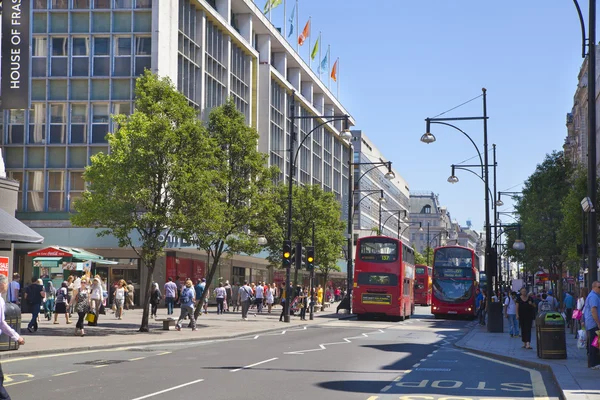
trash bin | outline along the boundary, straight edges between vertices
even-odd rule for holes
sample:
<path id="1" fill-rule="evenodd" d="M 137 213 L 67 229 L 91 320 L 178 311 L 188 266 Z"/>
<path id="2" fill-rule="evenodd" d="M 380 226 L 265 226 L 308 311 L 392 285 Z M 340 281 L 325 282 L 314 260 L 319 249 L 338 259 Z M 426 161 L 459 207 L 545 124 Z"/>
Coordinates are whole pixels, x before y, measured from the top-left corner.
<path id="1" fill-rule="evenodd" d="M 498 302 L 492 302 L 487 304 L 487 318 L 488 332 L 492 332 L 501 333 L 503 332 L 503 308 L 502 303 Z"/>
<path id="2" fill-rule="evenodd" d="M 541 312 L 536 319 L 537 354 L 539 358 L 546 359 L 567 359 L 565 328 L 565 320 L 559 312 Z"/>
<path id="3" fill-rule="evenodd" d="M 11 303 L 5 303 L 5 319 L 6 323 L 18 333 L 20 334 L 21 328 L 21 310 L 19 306 L 15 304 Z M 6 334 L 6 333 L 2 332 L 0 336 L 0 351 L 14 350 L 18 350 L 20 344 L 11 337 Z"/>

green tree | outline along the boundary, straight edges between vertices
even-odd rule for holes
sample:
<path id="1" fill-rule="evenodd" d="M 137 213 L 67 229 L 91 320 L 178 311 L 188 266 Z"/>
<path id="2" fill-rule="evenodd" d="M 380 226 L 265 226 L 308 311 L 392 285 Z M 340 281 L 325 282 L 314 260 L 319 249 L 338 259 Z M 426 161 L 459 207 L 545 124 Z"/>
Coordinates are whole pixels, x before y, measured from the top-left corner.
<path id="1" fill-rule="evenodd" d="M 277 169 L 267 167 L 267 156 L 257 150 L 259 135 L 255 129 L 247 125 L 245 116 L 237 110 L 231 98 L 225 104 L 212 110 L 209 116 L 207 133 L 214 144 L 214 161 L 211 168 L 217 175 L 211 184 L 213 191 L 209 193 L 197 192 L 198 196 L 207 198 L 207 209 L 197 208 L 191 210 L 186 231 L 199 248 L 207 252 L 211 262 L 208 268 L 206 289 L 210 287 L 221 258 L 239 253 L 256 254 L 260 249 L 256 236 L 251 229 L 274 212 L 274 195 L 273 182 Z M 204 290 L 203 302 L 209 290 Z"/>
<path id="2" fill-rule="evenodd" d="M 81 199 L 75 202 L 75 212 L 70 219 L 75 226 L 98 227 L 98 236 L 112 235 L 116 237 L 121 247 L 128 246 L 135 251 L 147 269 L 146 281 L 142 287 L 143 314 L 140 328 L 140 332 L 148 332 L 148 326 L 150 290 L 156 261 L 162 255 L 166 238 L 170 233 L 182 229 L 188 221 L 187 207 L 190 201 L 194 201 L 197 208 L 202 208 L 202 199 L 192 195 L 197 192 L 211 192 L 209 183 L 213 178 L 209 167 L 214 163 L 210 150 L 212 146 L 196 116 L 196 112 L 167 78 L 161 79 L 147 71 L 136 82 L 135 112 L 131 116 L 119 115 L 113 117 L 118 128 L 116 132 L 107 136 L 111 154 L 100 153 L 92 157 L 90 166 L 86 168 L 84 176 L 88 186 Z"/>
<path id="3" fill-rule="evenodd" d="M 420 253 L 416 251 L 415 252 L 415 263 L 421 265 L 426 265 L 426 257 L 424 256 Z"/>
<path id="4" fill-rule="evenodd" d="M 565 266 L 566 258 L 559 241 L 560 230 L 564 222 L 564 216 L 562 212 L 562 205 L 569 191 L 564 189 L 569 187 L 573 169 L 569 162 L 564 157 L 562 152 L 555 152 L 546 156 L 545 160 L 537 166 L 536 170 L 525 182 L 521 197 L 516 199 L 516 204 L 515 208 L 519 216 L 522 237 L 526 244 L 526 248 L 522 255 L 525 270 L 534 273 L 541 267 L 547 269 L 554 278 L 558 277 L 558 288 L 557 293 L 562 293 L 562 274 Z"/>
<path id="5" fill-rule="evenodd" d="M 329 274 L 333 271 L 341 271 L 337 263 L 341 255 L 341 251 L 346 242 L 344 235 L 346 224 L 341 218 L 340 206 L 333 193 L 324 191 L 319 185 L 308 185 L 304 186 L 294 186 L 292 192 L 292 245 L 299 241 L 305 246 L 312 244 L 313 230 L 314 224 L 315 271 L 320 273 L 326 284 Z M 268 243 L 267 248 L 269 252 L 268 259 L 272 266 L 280 268 L 282 264 L 282 244 L 287 232 L 287 222 L 288 186 L 282 183 L 278 185 L 276 210 L 268 219 L 264 219 L 258 229 L 266 235 Z M 294 270 L 293 283 L 297 284 L 298 271 Z"/>

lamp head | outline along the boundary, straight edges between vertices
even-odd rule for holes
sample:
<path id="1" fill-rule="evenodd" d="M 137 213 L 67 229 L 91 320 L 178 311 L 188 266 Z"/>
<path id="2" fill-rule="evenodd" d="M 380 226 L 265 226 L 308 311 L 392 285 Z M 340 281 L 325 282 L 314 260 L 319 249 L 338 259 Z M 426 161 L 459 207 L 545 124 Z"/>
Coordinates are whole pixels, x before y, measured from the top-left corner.
<path id="1" fill-rule="evenodd" d="M 496 202 L 496 206 L 498 207 L 502 207 L 504 204 L 502 200 L 500 199 Z"/>
<path id="2" fill-rule="evenodd" d="M 420 141 L 424 143 L 429 144 L 435 142 L 436 140 L 435 136 L 429 132 L 426 132 L 426 133 L 422 135 Z"/>
<path id="3" fill-rule="evenodd" d="M 457 176 L 453 175 L 451 175 L 447 180 L 448 182 L 453 184 L 459 182 L 459 180 Z"/>
<path id="4" fill-rule="evenodd" d="M 259 237 L 258 235 L 257 241 L 258 245 L 266 245 L 268 242 L 265 236 L 261 235 Z"/>
<path id="5" fill-rule="evenodd" d="M 352 134 L 350 130 L 349 116 L 345 114 L 344 121 L 344 126 L 340 134 L 340 137 L 344 140 L 349 140 L 352 138 Z"/>
<path id="6" fill-rule="evenodd" d="M 385 179 L 389 180 L 393 180 L 395 177 L 395 173 L 393 171 L 389 171 L 384 175 Z"/>
<path id="7" fill-rule="evenodd" d="M 518 251 L 522 251 L 525 250 L 525 246 L 524 242 L 520 239 L 516 239 L 513 244 L 513 249 Z"/>

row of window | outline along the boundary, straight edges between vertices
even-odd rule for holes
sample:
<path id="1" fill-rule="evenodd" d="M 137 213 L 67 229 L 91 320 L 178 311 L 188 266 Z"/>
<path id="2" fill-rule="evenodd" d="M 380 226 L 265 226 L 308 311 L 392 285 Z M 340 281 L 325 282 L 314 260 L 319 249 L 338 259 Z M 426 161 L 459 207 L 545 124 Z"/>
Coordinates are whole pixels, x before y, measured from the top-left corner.
<path id="1" fill-rule="evenodd" d="M 71 210 L 75 199 L 80 198 L 85 188 L 85 184 L 82 171 L 60 170 L 49 171 L 39 170 L 34 171 L 9 171 L 8 177 L 21 183 L 18 195 L 17 211 L 39 212 L 43 211 L 56 212 Z M 26 192 L 26 196 L 22 195 Z"/>
<path id="2" fill-rule="evenodd" d="M 45 33 L 65 33 L 69 32 L 74 33 L 105 33 L 109 32 L 120 33 L 136 32 L 147 33 L 151 32 L 152 22 L 152 16 L 151 12 L 138 12 L 75 12 L 71 13 L 43 12 L 38 12 L 33 14 L 33 23 L 32 32 L 36 34 Z"/>
<path id="3" fill-rule="evenodd" d="M 108 9 L 112 8 L 119 9 L 126 9 L 137 8 L 135 9 L 151 8 L 153 0 L 34 0 L 33 5 L 33 9 L 57 9 L 61 10 L 72 9 L 88 9 L 92 8 L 97 9 Z"/>
<path id="4" fill-rule="evenodd" d="M 13 147 L 4 147 L 6 159 L 6 168 L 20 170 L 24 168 L 29 169 L 51 168 L 55 169 L 72 168 L 84 168 L 90 164 L 91 157 L 100 152 L 108 153 L 108 148 L 106 142 L 102 145 L 86 146 L 72 146 L 66 147 L 62 146 L 46 147 L 41 146 Z"/>

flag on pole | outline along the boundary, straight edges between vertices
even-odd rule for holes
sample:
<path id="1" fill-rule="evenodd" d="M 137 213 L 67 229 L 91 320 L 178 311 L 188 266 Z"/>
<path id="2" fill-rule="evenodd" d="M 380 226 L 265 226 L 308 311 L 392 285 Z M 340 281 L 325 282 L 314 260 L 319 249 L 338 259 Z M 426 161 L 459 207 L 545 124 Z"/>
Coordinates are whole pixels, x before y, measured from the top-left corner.
<path id="1" fill-rule="evenodd" d="M 339 57 L 334 64 L 331 71 L 331 77 L 335 83 L 336 81 L 337 83 L 337 68 L 339 60 Z"/>
<path id="2" fill-rule="evenodd" d="M 319 74 L 322 74 L 327 71 L 328 67 L 328 58 L 329 52 L 327 52 L 325 56 L 322 60 L 317 70 Z"/>
<path id="3" fill-rule="evenodd" d="M 320 36 L 319 36 L 316 41 L 312 51 L 311 54 L 311 60 L 314 60 L 318 52 L 319 48 L 319 46 Z"/>
<path id="4" fill-rule="evenodd" d="M 290 25 L 290 31 L 289 29 L 288 39 L 292 35 L 294 31 L 294 27 L 295 15 L 297 5 L 295 5 L 293 9 L 290 17 L 288 21 L 289 21 Z"/>
<path id="5" fill-rule="evenodd" d="M 302 46 L 307 38 L 309 37 L 310 31 L 310 18 L 309 18 L 301 34 L 299 35 L 298 40 L 299 45 Z"/>
<path id="6" fill-rule="evenodd" d="M 283 0 L 267 0 L 264 7 L 263 12 L 265 14 L 266 14 L 278 6 L 281 5 L 282 1 Z"/>

